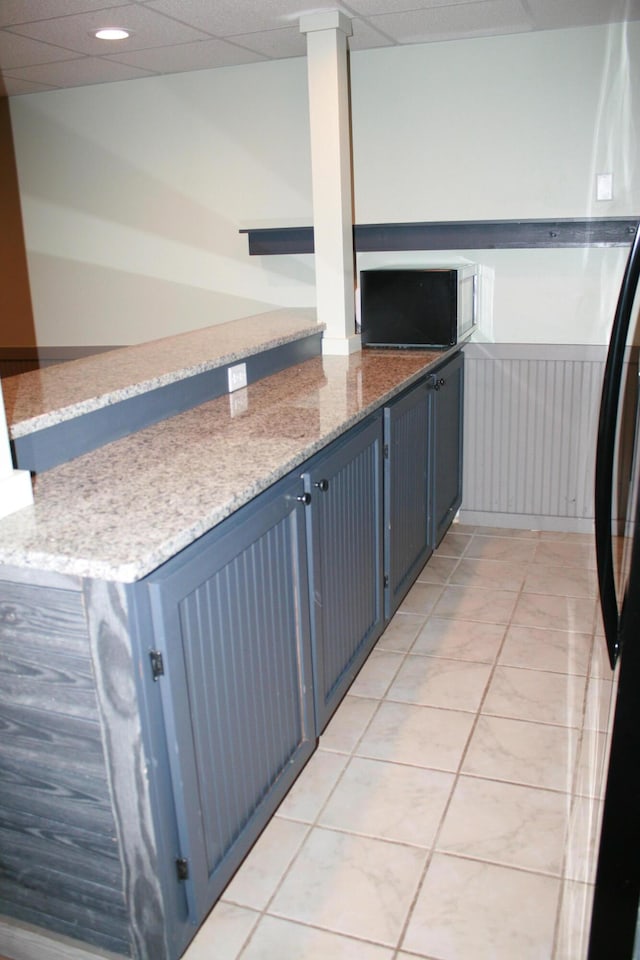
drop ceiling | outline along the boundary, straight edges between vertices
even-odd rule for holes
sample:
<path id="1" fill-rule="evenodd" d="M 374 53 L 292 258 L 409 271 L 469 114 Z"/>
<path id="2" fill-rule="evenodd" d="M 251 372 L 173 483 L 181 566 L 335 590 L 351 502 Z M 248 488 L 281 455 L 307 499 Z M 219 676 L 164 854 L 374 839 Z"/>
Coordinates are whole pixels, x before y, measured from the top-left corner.
<path id="1" fill-rule="evenodd" d="M 348 42 L 352 51 L 391 46 L 640 20 L 640 0 L 406 0 L 349 0 L 348 4 L 329 0 L 119 0 L 0 0 L 0 95 L 13 96 L 50 90 L 236 65 L 305 55 L 305 40 L 297 25 L 301 14 L 339 9 L 352 20 L 353 35 Z M 121 26 L 131 31 L 125 41 L 99 41 L 93 33 L 104 26 Z"/>

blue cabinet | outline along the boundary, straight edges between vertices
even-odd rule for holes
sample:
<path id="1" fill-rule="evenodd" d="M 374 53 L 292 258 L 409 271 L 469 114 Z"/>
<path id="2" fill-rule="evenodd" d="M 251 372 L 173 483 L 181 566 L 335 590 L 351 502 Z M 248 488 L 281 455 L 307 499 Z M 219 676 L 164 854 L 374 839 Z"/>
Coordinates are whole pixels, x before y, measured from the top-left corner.
<path id="1" fill-rule="evenodd" d="M 463 391 L 464 385 L 464 357 L 461 351 L 427 377 L 427 383 L 430 393 L 430 472 L 429 481 L 431 505 L 431 537 L 433 549 L 439 545 L 460 506 L 462 498 Z"/>
<path id="2" fill-rule="evenodd" d="M 439 544 L 454 518 L 461 502 L 462 482 L 463 353 L 459 352 L 384 408 L 384 429 L 385 603 L 386 617 L 391 618 L 432 552 Z"/>
<path id="3" fill-rule="evenodd" d="M 298 477 L 282 481 L 136 585 L 140 610 L 147 610 L 147 636 L 152 636 L 148 674 L 154 673 L 165 735 L 167 771 L 160 771 L 170 785 L 175 813 L 176 847 L 171 857 L 186 904 L 187 922 L 196 925 L 202 920 L 261 831 L 315 747 L 316 738 L 313 714 L 304 508 L 299 499 L 303 491 Z M 159 750 L 154 758 L 156 764 L 163 762 Z M 171 811 L 164 796 L 164 812 Z"/>
<path id="4" fill-rule="evenodd" d="M 133 640 L 139 668 L 147 751 L 151 761 L 154 814 L 163 862 L 160 866 L 172 957 L 180 954 L 258 836 L 315 748 L 317 739 L 453 515 L 460 493 L 461 357 L 455 357 L 436 372 L 437 381 L 427 376 L 404 394 L 356 426 L 130 589 Z"/>
<path id="5" fill-rule="evenodd" d="M 377 413 L 307 463 L 301 475 L 309 502 L 306 508 L 310 583 L 311 632 L 312 639 L 316 718 L 318 733 L 322 731 L 384 627 L 383 582 L 382 478 L 382 414 Z"/>
<path id="6" fill-rule="evenodd" d="M 430 389 L 426 380 L 424 380 L 384 408 L 385 440 L 385 558 L 386 614 L 389 619 L 399 605 L 432 551 L 431 518 L 429 494 L 429 478 L 431 462 L 430 439 Z"/>

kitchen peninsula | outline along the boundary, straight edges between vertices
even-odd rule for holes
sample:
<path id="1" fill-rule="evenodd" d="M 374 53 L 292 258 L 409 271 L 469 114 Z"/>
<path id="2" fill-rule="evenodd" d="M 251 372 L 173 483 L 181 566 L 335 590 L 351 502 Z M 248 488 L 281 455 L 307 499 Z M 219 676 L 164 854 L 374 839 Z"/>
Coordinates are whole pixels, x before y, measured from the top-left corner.
<path id="1" fill-rule="evenodd" d="M 331 714 L 460 504 L 462 351 L 366 351 L 346 357 L 321 356 L 320 328 L 311 312 L 283 310 L 11 378 L 4 383 L 11 438 L 35 476 L 35 504 L 0 521 L 0 805 L 1 817 L 0 930 L 27 924 L 138 960 L 172 960 L 180 955 L 304 764 Z M 246 363 L 248 387 L 227 393 L 227 368 Z"/>

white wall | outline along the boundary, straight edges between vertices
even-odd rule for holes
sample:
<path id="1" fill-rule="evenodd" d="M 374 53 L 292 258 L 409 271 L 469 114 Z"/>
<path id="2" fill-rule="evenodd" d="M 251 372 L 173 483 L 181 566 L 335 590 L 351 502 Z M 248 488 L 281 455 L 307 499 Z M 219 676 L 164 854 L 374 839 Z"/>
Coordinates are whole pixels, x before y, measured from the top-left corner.
<path id="1" fill-rule="evenodd" d="M 13 99 L 11 109 L 37 336 L 40 345 L 129 343 L 216 323 L 283 305 L 314 305 L 313 258 L 280 258 L 265 269 L 261 258 L 249 258 L 247 238 L 237 232 L 245 225 L 287 221 L 309 223 L 312 219 L 306 74 L 305 60 L 300 59 L 51 92 Z"/>
<path id="2" fill-rule="evenodd" d="M 312 222 L 306 64 L 300 59 L 18 97 L 11 105 L 37 334 L 41 345 L 134 342 L 283 305 L 314 304 L 313 256 L 250 258 L 239 227 Z M 358 52 L 351 57 L 356 222 L 640 215 L 639 139 L 640 23 L 601 27 Z M 562 343 L 605 343 L 626 250 L 589 248 L 585 250 L 475 251 L 459 254 L 482 263 L 487 301 L 481 336 L 487 340 Z M 613 171 L 616 198 L 608 204 L 594 200 L 595 173 Z M 396 262 L 423 263 L 434 255 L 360 255 L 359 267 Z"/>
<path id="3" fill-rule="evenodd" d="M 610 27 L 527 34 L 372 51 L 353 57 L 352 90 L 357 222 L 488 219 L 569 218 L 640 215 L 639 122 L 640 96 L 640 23 Z M 455 254 L 481 263 L 486 274 L 489 299 L 493 279 L 493 310 L 485 311 L 482 338 L 500 342 L 605 343 L 627 250 L 590 248 L 581 250 L 472 251 Z M 374 254 L 359 257 L 360 268 L 398 262 L 416 264 L 437 260 L 439 255 L 409 253 L 400 255 Z M 595 172 L 613 171 L 615 192 L 612 202 L 595 201 Z"/>

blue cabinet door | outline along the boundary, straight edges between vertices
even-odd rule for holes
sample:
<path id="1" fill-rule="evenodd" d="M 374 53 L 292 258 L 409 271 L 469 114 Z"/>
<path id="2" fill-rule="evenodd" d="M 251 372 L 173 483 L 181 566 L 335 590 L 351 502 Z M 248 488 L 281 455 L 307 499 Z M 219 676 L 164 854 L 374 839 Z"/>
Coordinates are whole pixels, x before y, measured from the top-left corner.
<path id="1" fill-rule="evenodd" d="M 362 426 L 355 428 L 308 463 L 302 476 L 310 501 L 306 509 L 310 570 L 310 589 L 316 720 L 318 732 L 322 731 L 384 627 L 382 543 L 382 434 L 381 417 L 379 412 Z"/>
<path id="2" fill-rule="evenodd" d="M 180 859 L 191 924 L 199 924 L 223 889 L 315 747 L 304 508 L 297 498 L 304 492 L 298 477 L 279 483 L 148 577 L 143 583 L 148 595 L 155 647 L 162 656 L 164 674 L 158 678 L 180 849 L 175 856 Z"/>
<path id="3" fill-rule="evenodd" d="M 431 388 L 431 410 L 430 431 L 432 448 L 430 485 L 432 508 L 432 546 L 436 549 L 453 520 L 462 500 L 462 470 L 464 357 L 461 351 L 430 376 L 428 382 Z"/>
<path id="4" fill-rule="evenodd" d="M 385 534 L 386 614 L 389 619 L 396 610 L 430 555 L 432 538 L 431 527 L 432 516 L 429 508 L 430 438 L 430 392 L 427 384 L 425 379 L 384 409 L 385 441 Z"/>

